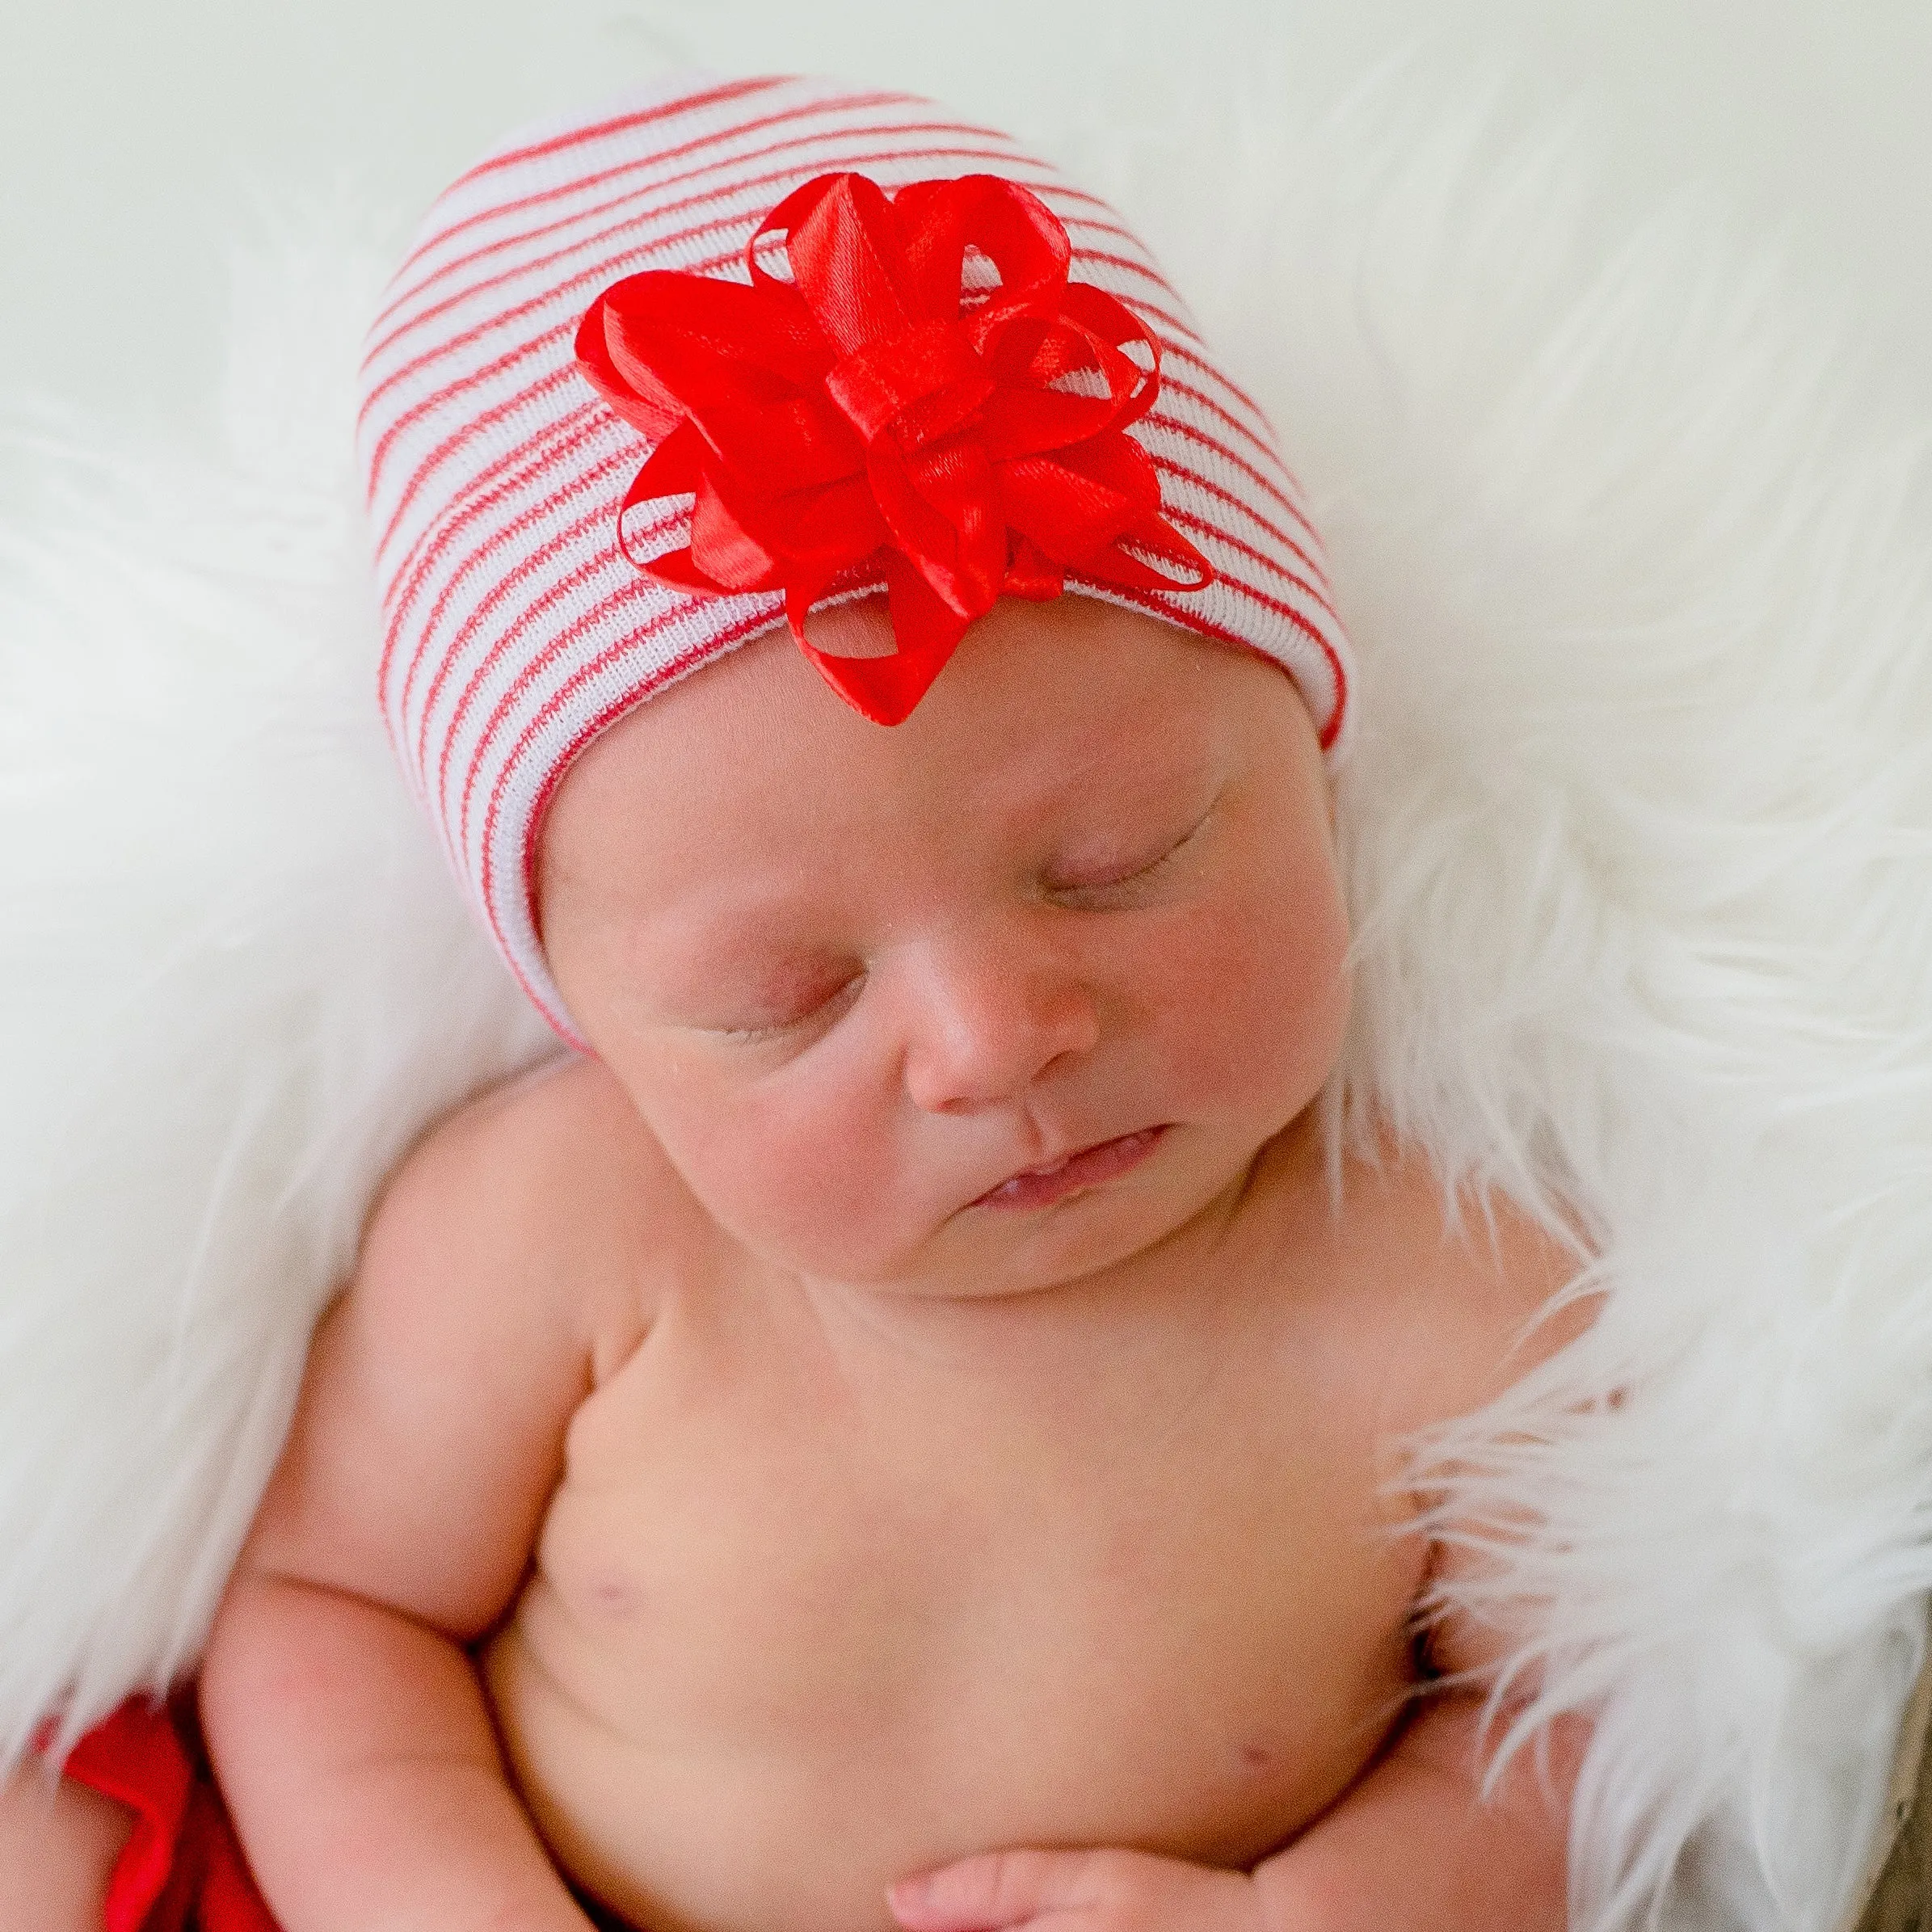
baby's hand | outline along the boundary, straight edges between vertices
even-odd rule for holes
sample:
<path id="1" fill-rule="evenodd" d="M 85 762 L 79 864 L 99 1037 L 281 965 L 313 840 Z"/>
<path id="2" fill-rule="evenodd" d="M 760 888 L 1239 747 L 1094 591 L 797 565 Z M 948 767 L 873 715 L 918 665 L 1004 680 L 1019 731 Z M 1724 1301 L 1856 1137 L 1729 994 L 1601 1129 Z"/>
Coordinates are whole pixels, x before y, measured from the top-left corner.
<path id="1" fill-rule="evenodd" d="M 1065 1932 L 1268 1932 L 1261 1894 L 1250 1875 L 1131 1850 L 1105 1849 L 1075 1850 L 1018 1849 L 975 1855 L 900 1881 L 888 1889 L 890 1909 L 906 1932 L 1000 1932 L 1051 1921 Z"/>

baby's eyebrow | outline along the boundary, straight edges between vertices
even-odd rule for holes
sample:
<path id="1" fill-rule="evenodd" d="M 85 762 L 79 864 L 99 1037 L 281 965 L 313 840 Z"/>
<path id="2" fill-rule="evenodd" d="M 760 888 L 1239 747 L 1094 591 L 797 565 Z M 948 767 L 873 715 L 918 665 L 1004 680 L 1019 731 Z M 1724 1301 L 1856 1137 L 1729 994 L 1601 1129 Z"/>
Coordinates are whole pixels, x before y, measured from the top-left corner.
<path id="1" fill-rule="evenodd" d="M 836 962 L 824 957 L 814 961 L 781 958 L 747 964 L 742 970 L 717 966 L 682 975 L 654 1000 L 658 1023 L 706 1032 L 731 1032 L 763 1028 L 789 1021 L 818 1008 L 864 970 L 863 963 L 851 958 Z"/>
<path id="2" fill-rule="evenodd" d="M 777 895 L 772 899 L 705 909 L 669 928 L 660 928 L 656 950 L 676 967 L 701 979 L 726 970 L 798 976 L 836 963 L 847 951 L 827 936 L 828 923 L 823 916 L 807 920 L 796 899 Z"/>
<path id="3" fill-rule="evenodd" d="M 1053 797 L 1073 810 L 1092 803 L 1096 794 L 1109 795 L 1130 808 L 1144 805 L 1160 809 L 1180 795 L 1204 793 L 1223 781 L 1227 760 L 1224 750 L 1218 745 L 1165 742 L 1155 747 L 1149 756 L 1124 761 L 1118 748 L 1090 747 L 1084 756 L 1071 759 L 1054 774 Z"/>

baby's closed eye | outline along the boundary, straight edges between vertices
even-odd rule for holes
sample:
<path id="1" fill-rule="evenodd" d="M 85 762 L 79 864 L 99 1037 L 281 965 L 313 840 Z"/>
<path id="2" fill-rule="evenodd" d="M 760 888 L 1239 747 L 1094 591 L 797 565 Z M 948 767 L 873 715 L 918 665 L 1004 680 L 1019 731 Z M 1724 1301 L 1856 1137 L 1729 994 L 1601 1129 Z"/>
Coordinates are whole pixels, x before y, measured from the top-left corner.
<path id="1" fill-rule="evenodd" d="M 1156 878 L 1198 841 L 1214 819 L 1219 797 L 1203 810 L 1190 818 L 1181 830 L 1112 852 L 1104 847 L 1075 855 L 1049 869 L 1043 882 L 1045 892 L 1058 903 L 1077 909 L 1100 909 L 1131 899 L 1134 889 Z"/>
<path id="2" fill-rule="evenodd" d="M 791 1036 L 810 1026 L 831 1025 L 856 1000 L 867 975 L 862 962 L 846 962 L 831 970 L 781 971 L 764 987 L 744 996 L 735 1007 L 703 1028 L 730 1040 L 749 1045 Z"/>

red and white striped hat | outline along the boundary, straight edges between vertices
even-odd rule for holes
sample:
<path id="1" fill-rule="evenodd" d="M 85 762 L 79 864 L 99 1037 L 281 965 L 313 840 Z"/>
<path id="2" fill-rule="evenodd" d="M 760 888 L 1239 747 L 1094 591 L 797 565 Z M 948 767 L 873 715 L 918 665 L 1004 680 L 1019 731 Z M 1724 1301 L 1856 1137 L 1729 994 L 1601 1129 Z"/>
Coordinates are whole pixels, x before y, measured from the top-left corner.
<path id="1" fill-rule="evenodd" d="M 777 204 L 827 175 L 861 175 L 893 196 L 910 184 L 992 176 L 1031 192 L 1010 199 L 1071 248 L 1062 270 L 1069 316 L 1114 315 L 1156 350 L 1159 374 L 1118 417 L 1159 515 L 1139 516 L 1110 572 L 1079 550 L 1046 556 L 1014 539 L 1049 575 L 1028 589 L 1019 563 L 1004 587 L 1038 596 L 1064 585 L 1266 655 L 1294 676 L 1331 748 L 1345 720 L 1348 654 L 1303 499 L 1258 406 L 1223 373 L 1151 257 L 1109 208 L 999 133 L 958 120 L 925 99 L 813 78 L 684 77 L 526 133 L 476 164 L 436 202 L 371 330 L 364 367 L 359 436 L 385 619 L 380 692 L 395 747 L 490 932 L 520 982 L 560 1033 L 576 1038 L 543 958 L 530 887 L 541 814 L 569 763 L 604 727 L 676 679 L 787 617 L 784 588 L 697 588 L 716 580 L 691 569 L 694 487 L 705 495 L 671 442 L 676 398 L 615 354 L 643 393 L 626 390 L 596 343 L 577 353 L 593 305 L 623 278 L 671 270 L 635 287 L 689 289 L 691 276 L 742 285 L 752 299 L 747 247 Z M 1160 549 L 1162 532 L 1212 579 L 1200 587 L 1156 587 L 1134 553 Z M 807 596 L 823 603 L 890 581 L 898 625 L 903 583 L 877 567 L 813 583 Z M 964 274 L 962 319 L 1004 287 L 953 238 Z M 1092 379 L 1047 382 L 1077 412 Z M 631 490 L 656 450 L 665 486 Z M 1095 352 L 1136 381 L 1140 369 L 1103 345 Z"/>

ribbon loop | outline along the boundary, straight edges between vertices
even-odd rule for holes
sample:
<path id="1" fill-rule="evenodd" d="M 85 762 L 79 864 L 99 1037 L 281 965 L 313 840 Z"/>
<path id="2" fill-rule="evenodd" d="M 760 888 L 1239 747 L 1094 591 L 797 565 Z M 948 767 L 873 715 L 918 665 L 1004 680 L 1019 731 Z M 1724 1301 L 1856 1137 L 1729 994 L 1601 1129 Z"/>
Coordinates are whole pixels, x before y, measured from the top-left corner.
<path id="1" fill-rule="evenodd" d="M 659 270 L 615 282 L 590 305 L 576 336 L 578 365 L 614 410 L 655 444 L 620 508 L 619 543 L 633 562 L 667 586 L 718 593 L 784 590 L 792 634 L 836 690 L 870 718 L 894 723 L 909 714 L 966 629 L 1003 594 L 1043 600 L 1062 594 L 1067 572 L 1125 590 L 1193 590 L 1213 581 L 1213 566 L 1162 515 L 1158 472 L 1126 429 L 1150 408 L 1160 387 L 1159 342 L 1124 303 L 1092 285 L 1069 280 L 1071 243 L 1053 211 L 1021 184 L 988 174 L 906 183 L 890 196 L 868 177 L 850 171 L 814 176 L 777 204 L 745 246 L 746 284 Z M 805 637 L 805 616 L 832 584 L 886 584 L 897 649 L 888 657 L 846 659 L 817 651 Z M 641 558 L 629 549 L 622 516 L 641 503 L 688 493 L 693 499 L 686 537 Z M 781 238 L 789 280 L 767 267 Z"/>

